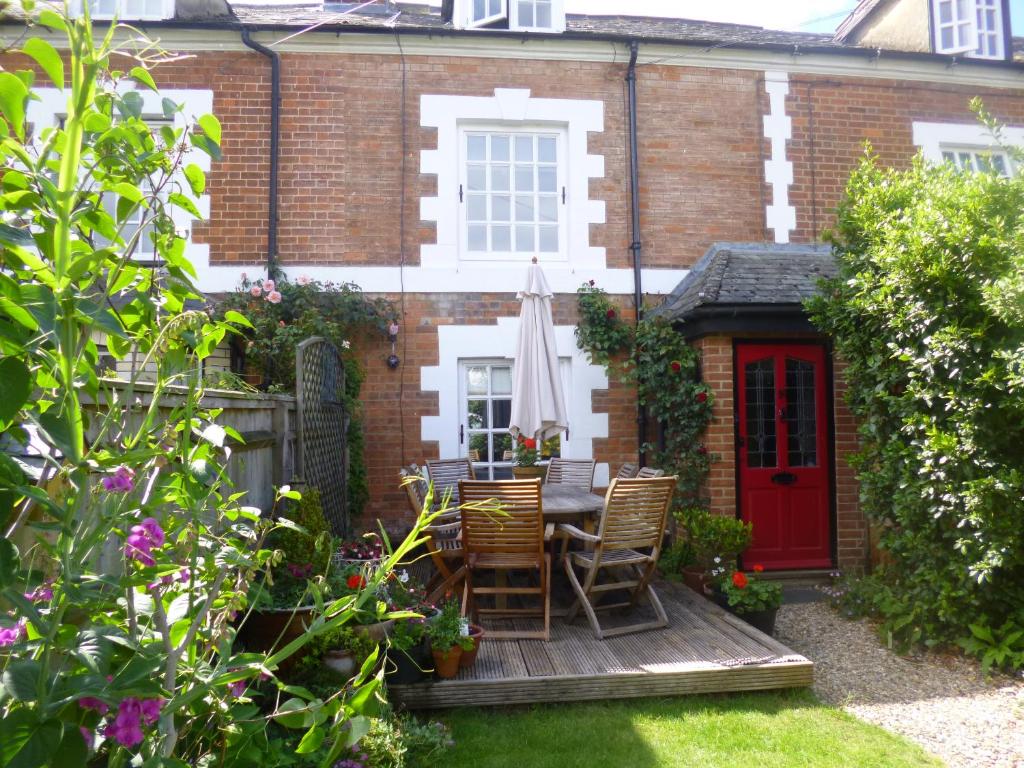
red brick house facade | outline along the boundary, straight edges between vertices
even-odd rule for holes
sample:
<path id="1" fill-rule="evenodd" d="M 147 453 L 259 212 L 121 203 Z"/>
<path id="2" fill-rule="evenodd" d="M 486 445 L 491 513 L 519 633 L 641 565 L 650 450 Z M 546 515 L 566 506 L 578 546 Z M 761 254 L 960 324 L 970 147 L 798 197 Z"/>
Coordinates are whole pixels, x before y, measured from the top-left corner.
<path id="1" fill-rule="evenodd" d="M 967 103 L 976 96 L 1010 128 L 1010 138 L 1024 137 L 1024 68 L 1010 59 L 1007 5 L 1001 4 L 1002 56 L 975 60 L 968 50 L 949 55 L 928 44 L 914 52 L 883 50 L 884 23 L 862 47 L 847 28 L 843 38 L 696 22 L 615 17 L 563 16 L 560 1 L 532 0 L 487 28 L 472 28 L 473 8 L 456 1 L 449 20 L 437 9 L 388 3 L 349 14 L 346 6 L 235 6 L 202 20 L 179 16 L 142 24 L 168 47 L 193 56 L 158 69 L 156 79 L 198 113 L 211 108 L 223 124 L 223 160 L 210 167 L 206 222 L 183 222 L 204 291 L 220 293 L 262 273 L 268 262 L 271 60 L 245 44 L 243 34 L 276 52 L 281 67 L 276 263 L 288 276 L 348 281 L 392 300 L 401 311 L 397 370 L 385 365 L 390 346 L 361 349 L 371 516 L 399 527 L 410 515 L 396 477 L 402 465 L 467 452 L 467 403 L 479 401 L 500 421 L 519 308 L 516 296 L 531 256 L 538 256 L 555 293 L 554 316 L 570 415 L 565 455 L 597 459 L 599 487 L 624 463 L 638 460 L 636 398 L 585 359 L 574 343 L 575 287 L 591 278 L 611 293 L 627 318 L 635 313 L 627 77 L 634 43 L 642 290 L 648 306 L 658 305 L 716 243 L 817 244 L 866 140 L 884 162 L 903 166 L 919 151 L 938 161 L 946 151 L 968 164 L 993 143 L 977 125 Z M 857 568 L 865 563 L 867 530 L 847 456 L 856 447 L 855 425 L 843 403 L 842 364 L 829 358 L 827 340 L 818 340 L 826 363 L 816 396 L 831 405 L 820 427 L 826 556 L 785 566 Z M 755 325 L 694 334 L 717 403 L 706 446 L 720 457 L 708 482 L 714 511 L 739 515 L 743 486 L 737 358 L 742 343 L 800 344 L 814 338 L 812 329 L 761 330 Z M 865 2 L 852 29 L 864 31 L 892 3 Z M 476 425 L 500 466 L 501 424 Z M 548 28 L 523 23 L 524 7 L 554 15 Z M 59 100 L 46 97 L 33 107 L 39 120 L 59 114 Z M 4 67 L 26 67 L 25 60 L 4 56 Z"/>

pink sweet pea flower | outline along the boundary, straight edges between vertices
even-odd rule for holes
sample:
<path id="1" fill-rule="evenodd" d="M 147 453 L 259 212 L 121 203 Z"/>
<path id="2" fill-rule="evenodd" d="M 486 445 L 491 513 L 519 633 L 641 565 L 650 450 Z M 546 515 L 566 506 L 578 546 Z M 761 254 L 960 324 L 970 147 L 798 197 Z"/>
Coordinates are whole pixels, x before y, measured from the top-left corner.
<path id="1" fill-rule="evenodd" d="M 14 626 L 0 628 L 0 647 L 12 645 L 22 639 L 27 633 L 24 619 L 20 619 Z"/>
<path id="2" fill-rule="evenodd" d="M 101 700 L 94 697 L 83 697 L 78 700 L 78 705 L 84 709 L 91 709 L 97 711 L 100 715 L 104 715 L 109 711 L 109 706 Z"/>
<path id="3" fill-rule="evenodd" d="M 245 680 L 240 680 L 238 681 L 232 682 L 227 685 L 228 692 L 235 697 L 241 697 L 245 691 L 247 686 Z"/>
<path id="4" fill-rule="evenodd" d="M 155 547 L 159 547 L 163 545 L 165 541 L 165 534 L 157 521 L 151 517 L 147 517 L 141 521 L 140 527 L 144 529 L 147 535 Z"/>
<path id="5" fill-rule="evenodd" d="M 155 698 L 141 701 L 141 716 L 144 722 L 150 725 L 156 723 L 160 716 L 160 712 L 164 700 L 161 698 Z"/>
<path id="6" fill-rule="evenodd" d="M 107 492 L 119 492 L 128 493 L 134 488 L 134 472 L 130 469 L 124 466 L 119 466 L 113 475 L 109 475 L 103 478 L 102 481 L 104 488 Z"/>

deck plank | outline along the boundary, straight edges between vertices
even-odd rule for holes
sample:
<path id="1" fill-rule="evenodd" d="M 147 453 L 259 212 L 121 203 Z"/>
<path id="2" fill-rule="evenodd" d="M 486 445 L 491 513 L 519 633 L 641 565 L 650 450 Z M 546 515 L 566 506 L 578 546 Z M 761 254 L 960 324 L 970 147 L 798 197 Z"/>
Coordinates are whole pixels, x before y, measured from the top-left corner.
<path id="1" fill-rule="evenodd" d="M 461 671 L 456 679 L 390 687 L 390 694 L 396 703 L 409 708 L 500 705 L 754 690 L 808 686 L 813 680 L 813 663 L 682 586 L 661 583 L 657 587 L 671 622 L 668 628 L 598 640 L 583 617 L 568 625 L 561 617 L 551 619 L 551 641 L 484 639 L 475 667 Z M 524 628 L 534 628 L 530 620 L 522 620 Z"/>

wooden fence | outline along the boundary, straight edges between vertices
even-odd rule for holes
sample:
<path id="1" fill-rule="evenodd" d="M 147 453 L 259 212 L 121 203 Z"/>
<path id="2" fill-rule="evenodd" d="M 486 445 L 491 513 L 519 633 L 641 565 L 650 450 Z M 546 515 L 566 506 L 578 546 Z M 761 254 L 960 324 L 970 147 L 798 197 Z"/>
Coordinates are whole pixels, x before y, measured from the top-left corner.
<path id="1" fill-rule="evenodd" d="M 209 389 L 205 390 L 200 406 L 205 409 L 221 409 L 216 422 L 237 431 L 243 439 L 243 444 L 232 443 L 227 471 L 237 490 L 247 492 L 242 503 L 258 507 L 268 514 L 273 505 L 274 488 L 292 482 L 297 474 L 297 446 L 296 399 L 289 395 L 254 393 Z M 153 385 L 138 382 L 134 389 L 136 413 L 144 411 L 152 397 Z M 161 396 L 160 413 L 168 412 L 183 401 L 183 392 L 172 389 Z M 124 391 L 126 383 L 111 379 L 103 381 L 107 386 Z"/>

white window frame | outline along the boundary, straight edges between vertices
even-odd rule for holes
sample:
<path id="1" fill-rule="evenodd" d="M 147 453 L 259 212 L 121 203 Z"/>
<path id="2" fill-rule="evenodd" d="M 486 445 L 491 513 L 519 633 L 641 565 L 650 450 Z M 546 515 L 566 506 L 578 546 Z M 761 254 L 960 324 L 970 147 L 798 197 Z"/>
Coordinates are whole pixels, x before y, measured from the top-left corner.
<path id="1" fill-rule="evenodd" d="M 548 261 L 565 261 L 569 258 L 567 238 L 569 212 L 567 188 L 569 173 L 566 151 L 566 126 L 522 123 L 482 123 L 466 121 L 459 123 L 459 180 L 462 197 L 459 208 L 460 259 L 464 261 L 528 261 L 534 257 Z M 511 251 L 471 251 L 469 247 L 469 220 L 468 216 L 470 195 L 475 193 L 470 191 L 468 179 L 469 164 L 476 164 L 468 158 L 468 142 L 470 135 L 510 135 L 510 188 L 511 208 L 509 224 Z M 535 218 L 531 225 L 537 235 L 534 251 L 515 251 L 515 182 L 512 157 L 515 136 L 552 137 L 556 139 L 556 199 L 558 246 L 556 251 L 539 251 L 539 218 Z M 489 204 L 493 193 L 488 183 L 487 198 Z M 531 193 L 537 203 L 538 190 L 534 189 Z M 531 166 L 536 170 L 538 162 L 535 158 Z M 539 217 L 539 206 L 534 211 L 535 217 Z M 486 164 L 489 170 L 493 163 L 488 159 Z"/>
<path id="2" fill-rule="evenodd" d="M 953 163 L 955 167 L 961 170 L 977 172 L 988 172 L 989 169 L 985 167 L 985 157 L 999 157 L 1006 172 L 999 174 L 1008 178 L 1016 175 L 1017 169 L 1009 153 L 999 147 L 973 146 L 967 146 L 943 144 L 940 147 L 944 161 Z"/>
<path id="3" fill-rule="evenodd" d="M 970 151 L 976 153 L 995 153 L 1006 154 L 986 127 L 977 123 L 941 123 L 914 121 L 913 126 L 913 143 L 918 147 L 926 160 L 938 164 L 946 162 L 942 152 L 955 151 Z M 1016 126 L 1004 126 L 1000 132 L 1004 145 L 1024 147 L 1024 127 Z M 1007 157 L 1010 173 L 1016 173 L 1018 169 L 1011 158 Z"/>
<path id="4" fill-rule="evenodd" d="M 606 253 L 603 247 L 591 245 L 591 225 L 605 223 L 605 201 L 590 199 L 590 179 L 604 177 L 604 156 L 588 154 L 589 134 L 603 131 L 603 102 L 596 100 L 531 98 L 529 89 L 499 89 L 492 96 L 422 95 L 420 104 L 421 126 L 437 129 L 437 148 L 421 150 L 421 173 L 437 176 L 437 195 L 420 197 L 420 213 L 423 220 L 436 222 L 436 242 L 422 243 L 420 252 L 421 268 L 468 270 L 470 265 L 491 272 L 501 268 L 522 270 L 523 259 L 463 259 L 461 208 L 459 197 L 460 178 L 464 172 L 460 166 L 460 127 L 469 125 L 540 126 L 544 131 L 565 130 L 566 203 L 564 259 L 550 258 L 552 267 L 589 273 L 606 269 Z M 538 257 L 543 265 L 550 259 Z"/>
<path id="5" fill-rule="evenodd" d="M 117 9 L 113 14 L 90 12 L 90 18 L 97 20 L 111 20 L 116 17 L 120 20 L 164 20 L 173 18 L 175 13 L 175 0 L 162 0 L 160 13 L 156 14 L 146 14 L 140 15 L 129 13 L 129 4 L 132 0 L 114 0 Z M 90 0 L 74 0 L 74 11 L 76 15 L 82 15 L 84 6 Z"/>
<path id="6" fill-rule="evenodd" d="M 519 6 L 521 0 L 508 0 L 511 4 L 509 21 L 510 29 L 517 31 L 548 32 L 564 32 L 566 22 L 565 17 L 564 0 L 522 0 L 531 3 L 534 7 L 534 23 L 529 25 L 523 23 L 520 19 Z M 543 2 L 550 5 L 550 26 L 537 26 L 536 21 L 536 7 L 538 2 Z"/>
<path id="7" fill-rule="evenodd" d="M 935 52 L 953 55 L 964 55 L 970 58 L 1001 60 L 1005 58 L 1004 35 L 1005 22 L 1001 0 L 962 0 L 966 4 L 965 13 L 962 17 L 959 11 L 960 0 L 932 0 L 931 4 L 934 36 L 933 42 Z M 994 28 L 988 28 L 987 24 L 979 24 L 979 20 L 988 10 L 994 13 Z M 952 46 L 943 46 L 942 34 L 945 29 L 952 29 L 954 38 Z M 945 24 L 941 20 L 941 7 L 948 2 L 951 13 L 951 20 Z M 994 53 L 987 53 L 987 41 L 982 39 L 994 36 L 996 43 Z M 958 43 L 959 31 L 966 26 L 967 43 L 962 44 Z"/>
<path id="8" fill-rule="evenodd" d="M 478 19 L 474 17 L 475 4 L 478 0 L 465 0 L 465 8 L 464 15 L 466 28 L 474 28 L 483 27 L 508 18 L 508 4 L 509 0 L 498 0 L 498 4 L 499 8 L 498 12 L 491 14 L 486 13 L 487 9 L 493 0 L 479 0 L 485 4 L 485 14 Z"/>

